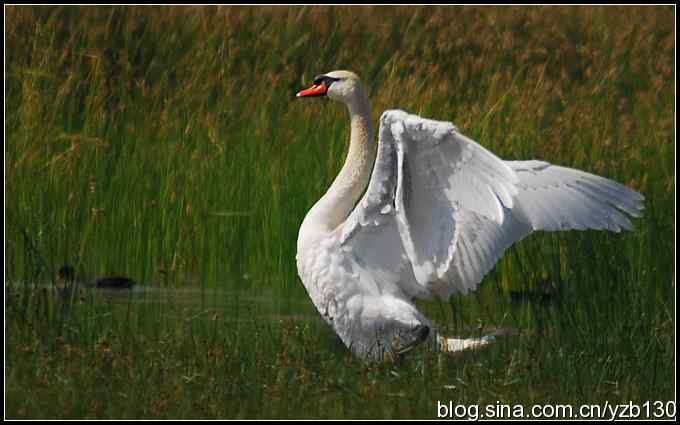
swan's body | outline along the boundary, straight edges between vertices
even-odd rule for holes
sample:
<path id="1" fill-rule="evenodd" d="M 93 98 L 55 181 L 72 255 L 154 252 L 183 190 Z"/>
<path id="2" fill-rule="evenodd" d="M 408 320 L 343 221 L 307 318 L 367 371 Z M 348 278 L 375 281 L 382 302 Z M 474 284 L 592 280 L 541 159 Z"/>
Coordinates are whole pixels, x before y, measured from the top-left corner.
<path id="1" fill-rule="evenodd" d="M 413 298 L 447 297 L 473 290 L 510 245 L 537 230 L 605 229 L 617 232 L 622 228 L 631 229 L 631 223 L 624 213 L 637 217 L 643 209 L 642 195 L 618 183 L 591 174 L 538 161 L 504 161 L 460 133 L 452 123 L 425 119 L 396 110 L 385 111 L 381 117 L 377 150 L 373 139 L 369 103 L 358 77 L 348 71 L 335 71 L 315 78 L 315 86 L 297 93 L 299 97 L 324 95 L 347 104 L 350 113 L 351 139 L 346 162 L 330 188 L 308 213 L 301 226 L 297 246 L 297 264 L 300 277 L 317 309 L 349 348 L 362 358 L 377 359 L 406 350 L 427 338 L 433 325 L 414 307 Z M 489 338 L 457 340 L 437 335 L 434 340 L 440 349 L 455 351 L 485 344 Z"/>

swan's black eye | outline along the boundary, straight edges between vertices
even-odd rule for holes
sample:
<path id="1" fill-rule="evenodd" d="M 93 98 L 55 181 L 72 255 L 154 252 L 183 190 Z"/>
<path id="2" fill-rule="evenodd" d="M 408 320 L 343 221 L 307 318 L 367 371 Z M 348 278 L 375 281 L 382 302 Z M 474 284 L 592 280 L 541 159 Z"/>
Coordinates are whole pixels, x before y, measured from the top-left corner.
<path id="1" fill-rule="evenodd" d="M 329 87 L 333 82 L 341 80 L 338 78 L 336 78 L 325 75 L 319 75 L 318 77 L 317 75 L 313 81 L 314 84 L 317 85 L 321 84 L 322 82 L 325 83 L 326 87 Z"/>

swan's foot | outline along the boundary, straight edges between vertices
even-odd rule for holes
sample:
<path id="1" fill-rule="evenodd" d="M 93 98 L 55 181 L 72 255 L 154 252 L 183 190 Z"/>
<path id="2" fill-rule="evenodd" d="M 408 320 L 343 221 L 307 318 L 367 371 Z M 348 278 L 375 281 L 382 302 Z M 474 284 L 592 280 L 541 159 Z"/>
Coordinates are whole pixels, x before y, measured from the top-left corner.
<path id="1" fill-rule="evenodd" d="M 488 335 L 480 338 L 467 338 L 463 339 L 442 337 L 438 335 L 437 338 L 437 345 L 440 350 L 449 353 L 456 353 L 464 350 L 481 348 L 491 343 L 496 338 L 492 335 Z"/>
<path id="2" fill-rule="evenodd" d="M 426 340 L 428 336 L 430 331 L 429 327 L 425 325 L 419 324 L 412 329 L 409 333 L 409 341 L 404 341 L 399 344 L 395 344 L 395 353 L 399 356 L 403 355 L 407 353 L 420 344 Z"/>

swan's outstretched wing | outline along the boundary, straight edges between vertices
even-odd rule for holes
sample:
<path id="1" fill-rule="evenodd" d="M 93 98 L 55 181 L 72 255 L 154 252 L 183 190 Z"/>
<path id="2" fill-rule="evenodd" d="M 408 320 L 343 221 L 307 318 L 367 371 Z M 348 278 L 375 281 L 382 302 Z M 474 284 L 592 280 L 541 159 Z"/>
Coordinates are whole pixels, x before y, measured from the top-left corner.
<path id="1" fill-rule="evenodd" d="M 643 203 L 644 197 L 639 193 L 611 180 L 574 169 L 556 166 L 540 161 L 507 161 L 506 163 L 519 178 L 516 200 L 517 207 L 512 210 L 513 214 L 532 225 L 533 230 L 545 230 L 550 231 L 576 229 L 603 229 L 618 232 L 623 228 L 628 230 L 632 229 L 632 224 L 623 212 L 637 218 L 644 208 Z"/>
<path id="2" fill-rule="evenodd" d="M 409 296 L 426 297 L 433 292 L 445 298 L 453 293 L 473 290 L 510 245 L 536 230 L 605 229 L 615 231 L 632 226 L 626 214 L 638 217 L 643 208 L 641 195 L 623 185 L 591 174 L 538 161 L 504 161 L 460 133 L 453 124 L 426 119 L 400 111 L 393 110 L 384 112 L 380 122 L 378 154 L 369 186 L 364 196 L 341 229 L 341 242 L 363 266 L 364 272 L 376 274 L 372 280 L 390 292 L 396 287 Z"/>

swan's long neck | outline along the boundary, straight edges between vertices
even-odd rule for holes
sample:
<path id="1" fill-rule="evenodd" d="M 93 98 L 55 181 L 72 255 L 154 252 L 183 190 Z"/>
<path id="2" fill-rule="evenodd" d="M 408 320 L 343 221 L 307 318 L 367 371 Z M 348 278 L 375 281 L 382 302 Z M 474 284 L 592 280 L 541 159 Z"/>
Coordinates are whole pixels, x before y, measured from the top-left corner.
<path id="1" fill-rule="evenodd" d="M 368 184 L 375 159 L 375 145 L 373 139 L 370 108 L 369 101 L 360 87 L 352 102 L 347 105 L 349 110 L 351 125 L 351 135 L 348 153 L 344 165 L 329 189 L 310 211 L 305 221 L 313 220 L 315 227 L 326 232 L 332 231 L 346 220 Z"/>

